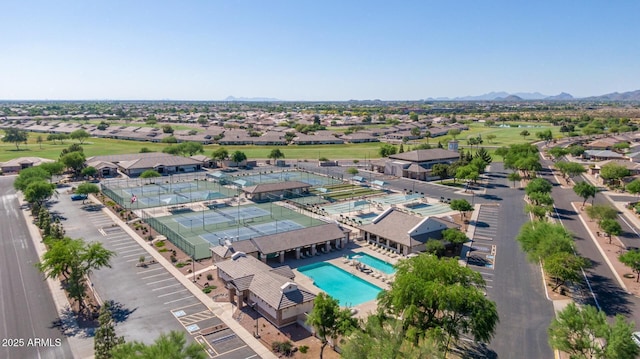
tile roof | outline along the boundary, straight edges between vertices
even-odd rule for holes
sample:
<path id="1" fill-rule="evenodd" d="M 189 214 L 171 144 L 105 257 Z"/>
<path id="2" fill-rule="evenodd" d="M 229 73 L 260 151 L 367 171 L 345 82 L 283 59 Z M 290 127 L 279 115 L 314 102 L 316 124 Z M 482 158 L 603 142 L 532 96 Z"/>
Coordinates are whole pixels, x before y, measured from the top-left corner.
<path id="1" fill-rule="evenodd" d="M 414 246 L 422 242 L 428 238 L 430 233 L 438 231 L 443 225 L 449 228 L 459 228 L 460 226 L 452 222 L 434 217 L 418 217 L 390 208 L 377 217 L 372 223 L 361 227 L 361 230 L 367 232 L 389 239 L 407 246 Z M 419 224 L 423 232 L 410 236 L 410 232 L 416 229 Z M 429 228 L 434 228 L 430 232 Z"/>
<path id="2" fill-rule="evenodd" d="M 437 160 L 448 159 L 455 159 L 459 158 L 459 152 L 451 151 L 443 149 L 436 148 L 432 149 L 418 150 L 407 152 L 397 154 L 389 156 L 390 159 L 396 159 L 409 161 L 414 162 L 421 162 Z"/>
<path id="3" fill-rule="evenodd" d="M 321 225 L 270 235 L 254 238 L 252 240 L 258 250 L 264 254 L 268 254 L 293 249 L 299 247 L 309 246 L 313 244 L 323 243 L 327 241 L 343 238 L 345 235 L 342 229 L 335 223 Z"/>

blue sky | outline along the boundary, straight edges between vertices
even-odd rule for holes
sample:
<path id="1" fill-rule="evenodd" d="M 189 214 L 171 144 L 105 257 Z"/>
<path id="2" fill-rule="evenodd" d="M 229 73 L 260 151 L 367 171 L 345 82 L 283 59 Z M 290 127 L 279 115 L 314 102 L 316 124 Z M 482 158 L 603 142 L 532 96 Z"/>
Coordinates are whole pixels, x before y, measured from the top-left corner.
<path id="1" fill-rule="evenodd" d="M 25 1 L 0 2 L 0 99 L 131 99 L 220 100 L 232 95 L 238 97 L 268 97 L 286 100 L 338 100 L 361 99 L 413 100 L 431 97 L 477 95 L 493 91 L 532 92 L 554 95 L 563 91 L 579 97 L 640 89 L 640 31 L 637 24 L 640 0 L 477 1 L 331 1 L 278 0 L 244 1 L 118 1 L 114 0 L 76 1 Z"/>

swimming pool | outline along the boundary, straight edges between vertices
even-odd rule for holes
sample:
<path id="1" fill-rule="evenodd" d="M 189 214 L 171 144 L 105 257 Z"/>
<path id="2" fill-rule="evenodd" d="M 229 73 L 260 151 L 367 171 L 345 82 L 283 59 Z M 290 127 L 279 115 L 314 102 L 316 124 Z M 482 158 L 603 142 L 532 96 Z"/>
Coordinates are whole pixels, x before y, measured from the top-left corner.
<path id="1" fill-rule="evenodd" d="M 352 259 L 354 259 L 362 263 L 386 274 L 394 274 L 396 271 L 392 264 L 374 257 L 362 252 L 357 252 L 349 257 Z"/>
<path id="2" fill-rule="evenodd" d="M 375 299 L 377 295 L 382 289 L 347 272 L 329 263 L 325 263 L 321 262 L 297 268 L 299 272 L 309 277 L 314 281 L 314 285 L 321 289 L 332 297 L 338 300 L 341 306 L 354 306 Z"/>

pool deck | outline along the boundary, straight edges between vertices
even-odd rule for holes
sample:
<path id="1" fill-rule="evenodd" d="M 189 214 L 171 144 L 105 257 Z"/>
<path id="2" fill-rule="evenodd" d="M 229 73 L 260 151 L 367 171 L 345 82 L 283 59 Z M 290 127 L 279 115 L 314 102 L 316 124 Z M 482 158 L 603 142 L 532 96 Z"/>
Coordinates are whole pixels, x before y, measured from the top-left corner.
<path id="1" fill-rule="evenodd" d="M 382 272 L 375 271 L 371 272 L 364 272 L 349 264 L 352 260 L 344 257 L 360 252 L 366 253 L 373 257 L 380 259 L 389 263 L 394 264 L 401 258 L 394 258 L 374 251 L 368 247 L 352 242 L 344 249 L 318 255 L 311 258 L 307 258 L 295 260 L 286 260 L 284 264 L 289 265 L 293 270 L 296 276 L 295 281 L 315 294 L 321 293 L 321 289 L 315 286 L 310 278 L 300 273 L 297 269 L 298 267 L 321 262 L 330 263 L 343 270 L 385 290 L 391 289 L 389 283 L 376 276 Z M 358 310 L 355 317 L 364 318 L 376 311 L 377 305 L 377 300 L 372 300 L 352 307 Z M 390 275 L 384 275 L 387 279 Z"/>

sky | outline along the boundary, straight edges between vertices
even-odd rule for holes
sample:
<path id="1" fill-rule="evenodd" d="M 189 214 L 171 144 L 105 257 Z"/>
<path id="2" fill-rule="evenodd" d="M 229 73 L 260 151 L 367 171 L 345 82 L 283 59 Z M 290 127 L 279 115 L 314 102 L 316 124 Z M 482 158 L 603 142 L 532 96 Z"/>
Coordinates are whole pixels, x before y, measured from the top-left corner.
<path id="1" fill-rule="evenodd" d="M 638 0 L 557 0 L 553 1 L 495 0 L 418 1 L 250 0 L 242 1 L 194 0 L 172 1 L 66 0 L 0 1 L 0 100 L 223 100 L 229 96 L 278 98 L 282 100 L 327 101 L 380 99 L 385 100 L 417 100 L 429 98 L 478 95 L 493 91 L 532 92 L 554 95 L 564 92 L 580 97 L 640 89 L 640 32 L 637 21 L 640 5 Z"/>

